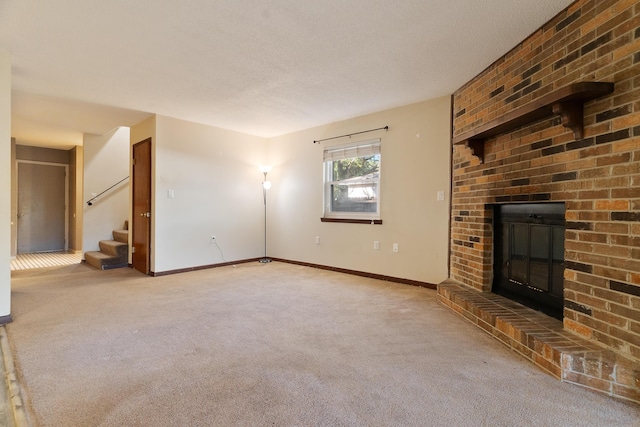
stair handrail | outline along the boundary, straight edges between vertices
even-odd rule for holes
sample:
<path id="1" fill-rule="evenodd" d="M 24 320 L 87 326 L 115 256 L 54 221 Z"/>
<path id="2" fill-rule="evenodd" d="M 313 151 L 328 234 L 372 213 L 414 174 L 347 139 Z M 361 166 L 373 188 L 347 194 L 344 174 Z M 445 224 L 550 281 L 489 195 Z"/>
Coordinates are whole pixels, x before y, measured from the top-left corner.
<path id="1" fill-rule="evenodd" d="M 88 206 L 92 206 L 94 200 L 115 187 L 126 180 L 131 176 L 127 176 L 103 191 L 96 195 L 86 202 Z"/>

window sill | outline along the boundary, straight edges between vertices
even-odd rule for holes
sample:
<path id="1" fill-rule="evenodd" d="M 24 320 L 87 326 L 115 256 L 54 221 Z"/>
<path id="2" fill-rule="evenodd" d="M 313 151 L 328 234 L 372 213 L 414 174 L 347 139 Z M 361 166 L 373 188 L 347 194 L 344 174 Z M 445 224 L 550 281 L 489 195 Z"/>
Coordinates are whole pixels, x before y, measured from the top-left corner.
<path id="1" fill-rule="evenodd" d="M 382 225 L 382 219 L 360 219 L 338 218 L 332 218 L 322 217 L 321 222 L 343 223 L 360 224 Z"/>

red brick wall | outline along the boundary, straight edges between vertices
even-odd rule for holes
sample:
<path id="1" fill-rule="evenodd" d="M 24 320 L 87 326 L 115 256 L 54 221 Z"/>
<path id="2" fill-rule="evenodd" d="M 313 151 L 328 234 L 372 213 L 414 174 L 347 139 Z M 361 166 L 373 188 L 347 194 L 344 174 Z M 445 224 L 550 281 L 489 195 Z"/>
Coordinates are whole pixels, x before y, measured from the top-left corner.
<path id="1" fill-rule="evenodd" d="M 584 115 L 585 132 L 583 139 L 576 141 L 571 131 L 562 126 L 558 117 L 546 119 L 487 140 L 483 164 L 463 145 L 454 145 L 453 168 L 451 278 L 488 292 L 492 285 L 492 204 L 539 201 L 566 201 L 565 286 L 564 326 L 568 329 L 636 359 L 640 359 L 640 3 L 636 0 L 578 0 L 454 94 L 454 137 L 499 117 L 515 108 L 571 83 L 585 81 L 615 82 L 614 93 L 585 104 Z"/>

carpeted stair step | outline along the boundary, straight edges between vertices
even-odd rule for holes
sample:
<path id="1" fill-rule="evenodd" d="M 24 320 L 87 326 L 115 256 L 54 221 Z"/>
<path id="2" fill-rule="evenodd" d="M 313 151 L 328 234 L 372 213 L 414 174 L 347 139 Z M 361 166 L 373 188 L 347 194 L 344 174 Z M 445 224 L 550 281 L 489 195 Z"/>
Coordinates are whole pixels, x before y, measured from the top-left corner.
<path id="1" fill-rule="evenodd" d="M 128 244 L 128 231 L 127 229 L 124 229 L 120 230 L 113 230 L 113 236 L 115 241 L 124 243 Z"/>
<path id="2" fill-rule="evenodd" d="M 127 267 L 128 265 L 128 261 L 127 257 L 121 257 L 109 255 L 102 252 L 96 251 L 85 252 L 85 259 L 86 263 L 96 268 L 103 270 L 116 268 Z"/>
<path id="3" fill-rule="evenodd" d="M 127 258 L 128 252 L 128 247 L 127 243 L 124 243 L 113 240 L 104 240 L 99 242 L 100 251 L 108 255 L 123 258 Z"/>
<path id="4" fill-rule="evenodd" d="M 116 230 L 112 230 L 113 240 L 103 240 L 99 242 L 99 251 L 91 251 L 85 253 L 85 259 L 86 263 L 96 268 L 104 270 L 107 269 L 128 267 L 128 221 L 125 221 L 123 229 Z"/>

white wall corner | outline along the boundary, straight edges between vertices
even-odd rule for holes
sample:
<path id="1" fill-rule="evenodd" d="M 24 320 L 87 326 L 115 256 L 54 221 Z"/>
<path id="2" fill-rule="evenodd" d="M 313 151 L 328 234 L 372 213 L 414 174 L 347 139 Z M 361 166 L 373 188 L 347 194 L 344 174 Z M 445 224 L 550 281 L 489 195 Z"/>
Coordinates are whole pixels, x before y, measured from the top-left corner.
<path id="1" fill-rule="evenodd" d="M 9 319 L 11 314 L 11 269 L 10 265 L 11 251 L 11 223 L 12 219 L 11 212 L 11 169 L 11 57 L 8 52 L 0 51 L 0 188 L 4 189 L 0 206 L 0 252 L 0 319 Z"/>

